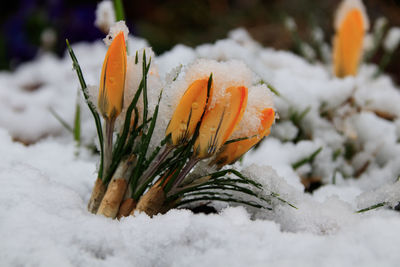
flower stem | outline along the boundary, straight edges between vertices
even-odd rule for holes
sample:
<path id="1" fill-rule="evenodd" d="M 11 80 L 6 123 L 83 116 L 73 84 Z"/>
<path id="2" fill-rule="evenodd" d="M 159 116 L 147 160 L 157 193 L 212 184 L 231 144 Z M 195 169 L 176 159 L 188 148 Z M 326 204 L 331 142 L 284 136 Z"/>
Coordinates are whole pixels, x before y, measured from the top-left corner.
<path id="1" fill-rule="evenodd" d="M 187 163 L 181 171 L 175 180 L 172 187 L 170 191 L 175 191 L 176 189 L 186 176 L 191 170 L 200 160 L 200 159 L 196 157 L 192 157 Z"/>
<path id="2" fill-rule="evenodd" d="M 156 172 L 159 166 L 163 163 L 165 159 L 173 149 L 175 147 L 171 145 L 167 145 L 163 150 L 156 158 L 149 167 L 144 173 L 140 179 L 138 184 L 140 185 L 150 177 L 154 175 Z"/>
<path id="3" fill-rule="evenodd" d="M 107 173 L 109 170 L 110 166 L 112 162 L 112 157 L 113 137 L 113 131 L 114 127 L 115 119 L 105 119 L 105 137 L 106 139 L 104 143 L 104 165 L 103 169 L 104 177 L 107 177 Z"/>

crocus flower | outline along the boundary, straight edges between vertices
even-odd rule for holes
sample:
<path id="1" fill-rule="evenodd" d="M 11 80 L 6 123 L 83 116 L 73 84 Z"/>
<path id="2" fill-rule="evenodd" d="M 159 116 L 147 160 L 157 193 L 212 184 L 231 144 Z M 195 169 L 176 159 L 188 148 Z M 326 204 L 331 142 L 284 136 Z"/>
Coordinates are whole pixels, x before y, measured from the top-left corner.
<path id="1" fill-rule="evenodd" d="M 251 148 L 255 145 L 265 136 L 269 135 L 271 127 L 274 121 L 275 115 L 275 111 L 271 108 L 266 108 L 261 112 L 260 117 L 261 124 L 259 128 L 257 133 L 253 136 L 243 140 L 230 143 L 225 145 L 217 155 L 214 162 L 220 167 L 224 166 L 224 165 L 233 163 L 238 159 Z"/>
<path id="2" fill-rule="evenodd" d="M 201 79 L 197 80 L 190 85 L 182 97 L 172 117 L 166 130 L 166 135 L 171 134 L 171 141 L 173 145 L 183 144 L 190 139 L 194 133 L 197 125 L 200 120 L 206 106 L 209 101 L 207 101 L 207 95 L 208 79 Z M 209 94 L 212 95 L 212 86 Z"/>
<path id="3" fill-rule="evenodd" d="M 98 106 L 101 113 L 104 118 L 110 120 L 114 120 L 121 112 L 123 105 L 124 88 L 125 84 L 126 68 L 126 64 L 127 60 L 125 40 L 123 32 L 119 32 L 115 37 L 108 49 L 102 68 L 98 101 Z"/>
<path id="4" fill-rule="evenodd" d="M 362 54 L 363 42 L 365 33 L 368 28 L 368 21 L 365 15 L 363 3 L 359 0 L 345 0 L 339 7 L 336 15 L 335 26 L 336 33 L 333 42 L 333 60 L 334 74 L 338 77 L 344 77 L 348 75 L 356 75 Z"/>
<path id="5" fill-rule="evenodd" d="M 206 158 L 215 154 L 231 135 L 236 125 L 240 122 L 247 104 L 248 89 L 243 86 L 236 86 L 226 89 L 225 95 L 215 103 L 213 107 L 206 112 L 200 126 L 199 135 L 194 145 L 195 156 L 199 159 Z"/>

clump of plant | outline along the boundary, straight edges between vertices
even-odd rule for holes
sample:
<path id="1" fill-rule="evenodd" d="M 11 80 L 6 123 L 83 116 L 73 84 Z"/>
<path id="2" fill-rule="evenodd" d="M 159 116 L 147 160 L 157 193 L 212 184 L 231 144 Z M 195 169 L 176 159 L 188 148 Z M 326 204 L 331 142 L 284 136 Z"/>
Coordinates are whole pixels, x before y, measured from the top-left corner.
<path id="1" fill-rule="evenodd" d="M 258 208 L 271 209 L 271 197 L 286 202 L 273 192 L 268 192 L 257 182 L 243 175 L 230 166 L 269 133 L 275 118 L 271 94 L 265 85 L 249 86 L 248 82 L 229 78 L 232 67 L 243 67 L 243 63 L 233 62 L 221 63 L 209 60 L 200 61 L 187 68 L 184 74 L 177 72 L 172 79 L 163 85 L 167 89 L 152 88 L 153 83 L 149 84 L 149 79 L 158 78 L 156 70 L 151 69 L 152 60 L 150 48 L 134 52 L 134 56 L 127 56 L 126 46 L 127 30 L 123 22 L 117 22 L 105 39 L 109 46 L 103 65 L 98 92 L 97 105 L 88 89 L 78 62 L 72 48 L 68 46 L 69 51 L 82 88 L 83 94 L 96 124 L 100 154 L 98 174 L 87 208 L 91 212 L 113 218 L 131 215 L 137 211 L 146 213 L 151 216 L 165 212 L 172 208 L 183 207 L 191 204 L 215 201 L 238 203 Z M 168 97 L 163 96 L 163 91 L 167 91 Z M 155 91 L 159 95 L 155 101 Z M 165 123 L 167 113 L 169 123 Z M 160 121 L 160 108 L 163 116 Z"/>

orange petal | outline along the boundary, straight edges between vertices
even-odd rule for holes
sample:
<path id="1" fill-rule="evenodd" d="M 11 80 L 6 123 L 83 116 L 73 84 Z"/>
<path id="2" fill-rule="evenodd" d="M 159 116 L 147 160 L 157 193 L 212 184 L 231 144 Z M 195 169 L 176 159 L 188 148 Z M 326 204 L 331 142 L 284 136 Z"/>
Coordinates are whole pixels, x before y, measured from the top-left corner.
<path id="1" fill-rule="evenodd" d="M 362 53 L 363 42 L 365 31 L 365 27 L 361 11 L 355 8 L 350 10 L 344 18 L 339 27 L 334 38 L 333 49 L 333 54 L 334 72 L 337 77 L 344 77 L 348 75 L 356 75 L 361 57 Z"/>
<path id="2" fill-rule="evenodd" d="M 126 63 L 127 59 L 124 35 L 121 31 L 114 39 L 108 49 L 102 68 L 99 92 L 98 103 L 99 109 L 103 117 L 107 119 L 115 119 L 120 113 L 122 109 L 124 92 L 126 69 Z"/>
<path id="3" fill-rule="evenodd" d="M 234 162 L 238 159 L 251 148 L 259 142 L 262 138 L 270 133 L 270 129 L 274 121 L 275 114 L 273 108 L 267 108 L 262 111 L 260 117 L 261 121 L 261 125 L 258 130 L 257 135 L 248 139 L 243 140 L 227 144 L 222 149 L 217 155 L 215 161 L 219 168 L 223 166 L 223 165 L 230 164 Z"/>
<path id="4" fill-rule="evenodd" d="M 201 123 L 199 134 L 194 146 L 195 153 L 198 158 L 206 158 L 212 155 L 219 150 L 219 149 L 231 135 L 236 125 L 240 122 L 247 104 L 247 88 L 243 86 L 238 87 L 231 87 L 226 90 L 226 95 L 221 100 L 217 102 L 213 108 L 207 111 Z"/>
<path id="5" fill-rule="evenodd" d="M 166 135 L 171 134 L 171 140 L 174 145 L 185 143 L 193 134 L 197 125 L 200 120 L 206 106 L 207 102 L 207 95 L 208 79 L 202 79 L 194 82 L 190 85 L 182 97 L 172 117 L 166 130 Z M 210 95 L 212 95 L 212 86 L 210 90 Z"/>

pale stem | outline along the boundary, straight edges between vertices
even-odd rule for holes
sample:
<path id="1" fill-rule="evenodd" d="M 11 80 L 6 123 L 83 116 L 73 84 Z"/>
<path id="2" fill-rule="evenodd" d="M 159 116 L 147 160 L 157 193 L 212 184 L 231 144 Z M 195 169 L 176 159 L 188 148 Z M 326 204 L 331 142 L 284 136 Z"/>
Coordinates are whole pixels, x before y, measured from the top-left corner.
<path id="1" fill-rule="evenodd" d="M 149 177 L 153 176 L 157 169 L 160 165 L 174 148 L 175 147 L 171 145 L 167 145 L 163 150 L 161 153 L 159 153 L 152 163 L 151 163 L 149 167 L 144 173 L 140 179 L 138 184 L 140 185 L 142 182 L 146 181 Z"/>
<path id="2" fill-rule="evenodd" d="M 110 166 L 112 162 L 112 157 L 113 137 L 113 131 L 114 127 L 115 119 L 106 119 L 105 122 L 105 134 L 104 151 L 103 176 L 106 177 Z"/>
<path id="3" fill-rule="evenodd" d="M 200 160 L 200 159 L 196 157 L 192 157 L 187 163 L 179 174 L 174 182 L 173 186 L 170 191 L 172 191 L 176 190 L 179 185 L 183 180 L 186 176 L 191 170 Z"/>

